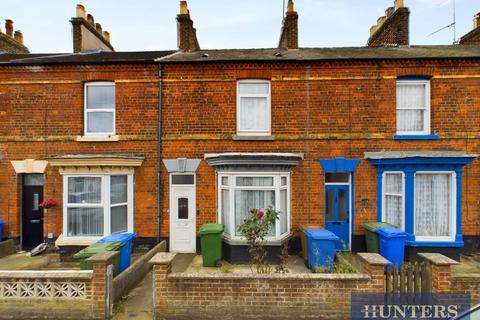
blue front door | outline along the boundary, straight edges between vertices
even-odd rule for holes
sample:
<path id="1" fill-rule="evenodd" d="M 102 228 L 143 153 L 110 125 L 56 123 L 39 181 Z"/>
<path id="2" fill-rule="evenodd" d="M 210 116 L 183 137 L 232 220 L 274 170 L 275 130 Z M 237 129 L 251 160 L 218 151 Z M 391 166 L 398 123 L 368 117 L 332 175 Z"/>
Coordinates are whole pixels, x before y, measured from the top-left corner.
<path id="1" fill-rule="evenodd" d="M 342 251 L 349 250 L 350 228 L 350 224 L 349 220 L 350 212 L 349 189 L 349 185 L 325 185 L 325 225 L 326 229 L 336 234 L 341 239 L 336 245 L 336 249 Z"/>

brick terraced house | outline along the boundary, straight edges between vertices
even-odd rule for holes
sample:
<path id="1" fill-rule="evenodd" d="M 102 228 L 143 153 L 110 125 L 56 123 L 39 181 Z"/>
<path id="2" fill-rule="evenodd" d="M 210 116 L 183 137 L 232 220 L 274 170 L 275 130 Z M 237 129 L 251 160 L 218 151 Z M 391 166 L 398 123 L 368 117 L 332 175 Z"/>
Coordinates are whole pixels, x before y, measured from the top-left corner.
<path id="1" fill-rule="evenodd" d="M 479 151 L 480 51 L 477 39 L 480 23 L 458 45 L 436 46 L 409 46 L 409 10 L 398 0 L 372 28 L 367 47 L 345 48 L 298 48 L 298 15 L 291 0 L 285 16 L 278 48 L 259 49 L 201 50 L 185 0 L 177 17 L 179 51 L 118 53 L 80 6 L 72 24 L 90 24 L 84 28 L 74 28 L 74 54 L 26 56 L 0 55 L 0 96 L 2 100 L 0 139 L 0 192 L 0 219 L 7 221 L 6 236 L 19 239 L 26 247 L 51 238 L 60 248 L 83 246 L 111 232 L 136 231 L 141 241 L 149 243 L 168 237 L 171 252 L 195 252 L 199 247 L 198 230 L 203 223 L 216 222 L 225 224 L 224 247 L 226 257 L 234 261 L 243 260 L 247 250 L 235 227 L 242 223 L 251 207 L 262 208 L 273 206 L 281 215 L 267 242 L 273 250 L 290 239 L 292 249 L 298 248 L 297 238 L 301 224 L 318 224 L 336 233 L 342 240 L 338 248 L 362 252 L 366 244 L 361 224 L 368 221 L 387 221 L 407 232 L 407 258 L 419 251 L 440 251 L 451 256 L 479 248 L 480 232 L 479 212 L 480 166 L 476 160 Z M 59 205 L 46 210 L 35 207 L 43 199 L 56 199 Z"/>

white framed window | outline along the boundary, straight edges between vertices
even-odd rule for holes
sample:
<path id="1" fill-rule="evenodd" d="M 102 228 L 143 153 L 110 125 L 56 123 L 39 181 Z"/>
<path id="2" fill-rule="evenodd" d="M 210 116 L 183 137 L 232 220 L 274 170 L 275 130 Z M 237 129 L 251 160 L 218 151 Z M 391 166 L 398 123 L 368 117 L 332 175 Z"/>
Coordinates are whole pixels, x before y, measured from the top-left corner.
<path id="1" fill-rule="evenodd" d="M 404 172 L 383 172 L 383 189 L 382 212 L 382 221 L 389 223 L 405 231 L 405 223 L 404 219 L 405 215 L 405 193 Z"/>
<path id="2" fill-rule="evenodd" d="M 397 80 L 396 93 L 396 112 L 397 134 L 402 135 L 426 135 L 430 134 L 430 80 Z"/>
<path id="3" fill-rule="evenodd" d="M 237 229 L 250 215 L 250 209 L 253 208 L 260 210 L 264 210 L 270 206 L 275 210 L 280 212 L 279 217 L 274 228 L 266 239 L 271 241 L 282 239 L 290 234 L 290 173 L 230 173 L 225 172 L 218 175 L 219 194 L 218 195 L 219 209 L 218 220 L 225 225 L 224 233 L 227 238 L 240 240 L 241 236 Z"/>
<path id="4" fill-rule="evenodd" d="M 450 241 L 455 240 L 456 228 L 456 195 L 455 172 L 416 172 L 415 176 L 414 209 L 414 232 L 416 241 Z"/>
<path id="5" fill-rule="evenodd" d="M 250 136 L 267 136 L 271 135 L 271 86 L 270 81 L 262 80 L 241 80 L 237 82 L 237 135 Z"/>
<path id="6" fill-rule="evenodd" d="M 94 240 L 113 233 L 133 232 L 133 175 L 120 173 L 116 174 L 74 174 L 64 175 L 64 196 L 63 233 L 64 237 L 74 239 L 83 239 Z"/>
<path id="7" fill-rule="evenodd" d="M 84 97 L 85 104 L 84 119 L 85 136 L 111 136 L 115 135 L 115 82 L 91 82 L 85 84 Z"/>

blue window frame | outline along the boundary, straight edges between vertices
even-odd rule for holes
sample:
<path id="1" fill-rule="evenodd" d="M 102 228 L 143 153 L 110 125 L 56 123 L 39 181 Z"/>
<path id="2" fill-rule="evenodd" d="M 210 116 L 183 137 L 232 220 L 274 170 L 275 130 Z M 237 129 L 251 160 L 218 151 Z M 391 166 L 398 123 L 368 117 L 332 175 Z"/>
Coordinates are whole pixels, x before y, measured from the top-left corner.
<path id="1" fill-rule="evenodd" d="M 476 157 L 466 155 L 457 157 L 375 157 L 367 157 L 373 165 L 377 166 L 377 221 L 385 220 L 384 215 L 385 188 L 384 184 L 385 174 L 402 173 L 402 198 L 403 222 L 404 230 L 408 233 L 407 246 L 427 246 L 460 247 L 464 245 L 462 233 L 462 167 L 472 161 Z M 445 230 L 435 230 L 433 236 L 426 236 L 415 230 L 420 220 L 435 219 L 428 216 L 428 210 L 424 210 L 419 206 L 426 202 L 434 203 L 436 206 L 443 205 L 442 212 L 447 212 L 451 215 L 448 217 L 450 225 Z M 415 191 L 416 185 L 419 190 Z M 419 208 L 415 209 L 416 204 Z"/>

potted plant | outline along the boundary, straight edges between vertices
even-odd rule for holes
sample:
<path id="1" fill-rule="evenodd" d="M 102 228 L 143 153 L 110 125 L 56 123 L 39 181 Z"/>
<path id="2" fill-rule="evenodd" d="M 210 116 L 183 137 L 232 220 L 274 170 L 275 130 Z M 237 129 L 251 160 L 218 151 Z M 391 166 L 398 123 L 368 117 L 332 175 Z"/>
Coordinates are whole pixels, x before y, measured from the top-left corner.
<path id="1" fill-rule="evenodd" d="M 56 206 L 57 202 L 53 199 L 50 199 L 46 200 L 40 203 L 39 206 L 40 207 L 45 208 L 43 209 L 48 209 L 52 207 Z"/>

